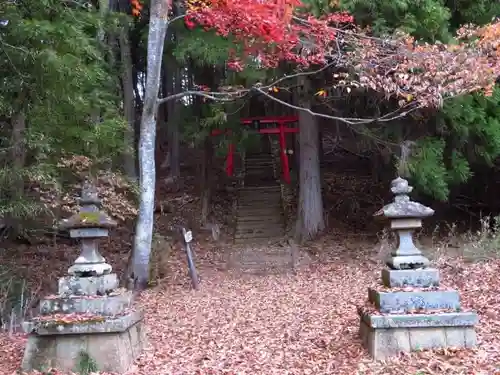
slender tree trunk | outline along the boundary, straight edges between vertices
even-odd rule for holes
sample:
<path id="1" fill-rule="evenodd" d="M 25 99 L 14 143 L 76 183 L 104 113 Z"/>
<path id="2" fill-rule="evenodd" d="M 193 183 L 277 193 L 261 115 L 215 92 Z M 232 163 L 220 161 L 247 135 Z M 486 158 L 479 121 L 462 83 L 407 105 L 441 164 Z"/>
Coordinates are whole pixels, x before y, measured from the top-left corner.
<path id="1" fill-rule="evenodd" d="M 172 114 L 172 109 L 173 101 L 169 101 L 161 106 L 158 113 L 160 121 L 159 122 L 159 128 L 166 131 L 166 136 L 164 140 L 162 137 L 162 143 L 159 142 L 160 146 L 167 145 L 167 148 L 161 147 L 160 150 L 163 160 L 160 167 L 162 169 L 170 169 L 169 137 L 168 134 L 168 120 Z M 166 61 L 163 62 L 163 70 L 161 88 L 162 96 L 166 97 L 174 93 L 173 84 L 174 86 L 172 72 L 174 72 L 174 68 L 172 65 L 173 58 L 169 55 Z M 172 30 L 170 29 L 167 35 L 167 39 L 170 40 Z"/>
<path id="2" fill-rule="evenodd" d="M 170 166 L 169 178 L 175 181 L 180 177 L 180 136 L 179 132 L 180 130 L 179 123 L 181 115 L 181 103 L 178 101 L 172 101 L 169 108 L 168 127 L 168 150 Z M 182 77 L 179 66 L 175 66 L 175 73 L 173 76 L 173 86 L 174 94 L 180 93 L 182 89 L 181 81 Z"/>
<path id="3" fill-rule="evenodd" d="M 131 179 L 137 181 L 136 161 L 135 132 L 135 101 L 132 58 L 129 37 L 129 27 L 127 18 L 123 17 L 121 21 L 121 26 L 119 35 L 119 39 L 121 66 L 121 76 L 124 107 L 124 113 L 128 126 L 125 133 L 125 143 L 127 148 L 123 154 L 123 164 L 126 175 Z"/>
<path id="4" fill-rule="evenodd" d="M 22 199 L 24 192 L 24 181 L 22 171 L 25 165 L 26 157 L 25 142 L 26 118 L 23 111 L 19 111 L 13 115 L 11 122 L 12 122 L 11 145 L 11 164 L 15 176 L 12 182 L 10 192 L 10 196 L 13 201 Z M 9 215 L 5 218 L 7 224 L 13 231 L 12 235 L 18 235 L 20 228 L 20 223 L 19 218 L 14 215 Z"/>
<path id="5" fill-rule="evenodd" d="M 155 185 L 156 181 L 155 158 L 156 118 L 158 103 L 158 95 L 160 86 L 162 59 L 166 33 L 168 26 L 168 3 L 163 0 L 152 0 L 151 7 L 148 38 L 147 59 L 147 76 L 144 97 L 143 109 L 140 127 L 139 154 L 140 203 L 134 242 L 133 265 L 133 275 L 134 287 L 137 291 L 147 287 L 149 279 L 149 265 L 152 241 L 155 201 Z"/>
<path id="6" fill-rule="evenodd" d="M 323 212 L 323 206 L 321 188 L 319 153 L 319 142 L 318 125 L 316 120 L 313 116 L 303 111 L 299 111 L 299 191 L 298 214 L 296 230 L 296 236 L 298 241 L 303 242 L 312 239 L 321 231 L 325 228 Z M 302 103 L 303 107 L 307 107 L 310 103 Z"/>
<path id="7" fill-rule="evenodd" d="M 205 227 L 208 223 L 208 220 L 210 212 L 211 194 L 211 190 L 212 186 L 211 181 L 211 174 L 213 155 L 213 145 L 210 136 L 207 136 L 204 143 L 204 155 L 202 163 L 202 174 L 201 179 L 202 183 L 201 206 L 201 225 Z"/>

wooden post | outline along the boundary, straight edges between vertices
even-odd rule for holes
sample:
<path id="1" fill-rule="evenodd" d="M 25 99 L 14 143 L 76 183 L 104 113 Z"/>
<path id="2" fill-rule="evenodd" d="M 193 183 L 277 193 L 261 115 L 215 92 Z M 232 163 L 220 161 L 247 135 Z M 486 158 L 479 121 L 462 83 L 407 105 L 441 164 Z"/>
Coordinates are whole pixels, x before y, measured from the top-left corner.
<path id="1" fill-rule="evenodd" d="M 280 152 L 282 164 L 283 174 L 284 181 L 289 185 L 291 181 L 290 176 L 288 154 L 287 154 L 285 134 L 285 123 L 280 121 L 279 126 L 279 134 Z"/>
<path id="2" fill-rule="evenodd" d="M 226 172 L 229 177 L 233 176 L 234 168 L 234 145 L 233 143 L 229 143 L 228 150 L 228 152 L 226 160 Z"/>

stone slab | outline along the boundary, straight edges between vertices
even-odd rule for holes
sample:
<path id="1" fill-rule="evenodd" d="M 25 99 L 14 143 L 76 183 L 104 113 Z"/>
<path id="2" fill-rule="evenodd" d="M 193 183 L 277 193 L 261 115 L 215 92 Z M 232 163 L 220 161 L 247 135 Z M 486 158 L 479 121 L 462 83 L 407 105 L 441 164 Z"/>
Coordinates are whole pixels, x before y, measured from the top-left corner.
<path id="1" fill-rule="evenodd" d="M 101 317 L 96 317 L 95 320 L 79 321 L 69 323 L 63 322 L 59 319 L 49 320 L 34 320 L 23 323 L 23 329 L 26 333 L 40 335 L 62 335 L 85 334 L 113 333 L 126 331 L 131 326 L 143 320 L 143 312 L 135 311 L 125 315 L 116 317 L 106 317 L 102 320 L 98 319 Z"/>
<path id="2" fill-rule="evenodd" d="M 40 314 L 45 315 L 59 313 L 85 313 L 102 315 L 107 316 L 116 315 L 121 313 L 126 309 L 130 307 L 132 303 L 132 292 L 124 292 L 123 294 L 112 296 L 104 296 L 94 297 L 82 296 L 66 298 L 43 299 L 40 303 Z"/>
<path id="3" fill-rule="evenodd" d="M 106 275 L 86 277 L 70 276 L 59 278 L 58 294 L 63 295 L 86 295 L 90 296 L 99 295 L 106 295 L 119 287 L 119 281 L 116 273 L 106 274 Z"/>
<path id="4" fill-rule="evenodd" d="M 98 228 L 78 228 L 76 229 L 70 229 L 70 236 L 73 238 L 93 238 L 108 237 L 109 233 L 108 229 Z"/>
<path id="5" fill-rule="evenodd" d="M 121 374 L 126 372 L 141 353 L 146 343 L 145 330 L 142 321 L 138 321 L 124 331 L 120 332 L 95 333 L 91 334 L 46 335 L 29 335 L 21 366 L 22 371 L 28 371 L 52 368 L 57 368 L 65 373 L 74 372 L 78 367 L 82 352 L 88 355 L 96 364 L 99 371 Z"/>
<path id="6" fill-rule="evenodd" d="M 416 328 L 439 327 L 471 327 L 477 324 L 479 320 L 478 315 L 474 312 L 461 312 L 430 314 L 400 314 L 382 315 L 368 314 L 364 313 L 360 310 L 358 310 L 362 321 L 370 327 L 375 329 L 394 328 Z"/>
<path id="7" fill-rule="evenodd" d="M 439 286 L 439 272 L 437 269 L 427 268 L 426 269 L 406 270 L 384 269 L 383 268 L 381 277 L 384 285 L 389 288 L 406 287 L 410 286 L 413 287 L 420 287 L 422 288 L 435 287 Z"/>
<path id="8" fill-rule="evenodd" d="M 402 219 L 399 219 L 391 220 L 391 224 L 390 222 L 391 229 L 417 229 L 422 227 L 422 220 L 417 218 L 406 218 Z"/>
<path id="9" fill-rule="evenodd" d="M 453 290 L 447 291 L 408 291 L 382 292 L 369 287 L 369 299 L 381 313 L 392 313 L 405 312 L 417 310 L 447 309 L 452 310 L 458 310 L 460 307 L 460 299 L 458 291 Z"/>
<path id="10" fill-rule="evenodd" d="M 395 328 L 375 329 L 369 326 L 362 320 L 359 332 L 363 345 L 374 359 L 379 360 L 405 352 L 451 347 L 458 348 L 473 348 L 476 344 L 476 336 L 474 328 L 466 326 L 460 327 L 433 327 Z"/>
<path id="11" fill-rule="evenodd" d="M 430 262 L 427 258 L 422 255 L 400 256 L 394 254 L 386 261 L 387 266 L 392 269 L 398 269 L 411 270 L 421 268 L 425 268 L 429 266 Z"/>

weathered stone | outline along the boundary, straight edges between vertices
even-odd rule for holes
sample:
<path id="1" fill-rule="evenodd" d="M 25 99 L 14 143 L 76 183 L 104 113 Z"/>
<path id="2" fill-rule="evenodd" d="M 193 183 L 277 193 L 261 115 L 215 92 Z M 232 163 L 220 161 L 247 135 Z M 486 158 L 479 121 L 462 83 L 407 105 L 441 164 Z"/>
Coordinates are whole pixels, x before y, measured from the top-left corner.
<path id="1" fill-rule="evenodd" d="M 40 313 L 43 315 L 59 313 L 79 313 L 100 314 L 105 316 L 116 315 L 122 312 L 127 308 L 131 306 L 132 300 L 132 292 L 126 292 L 122 294 L 114 296 L 104 296 L 100 298 L 89 298 L 85 296 L 66 298 L 54 298 L 41 300 L 40 305 Z"/>
<path id="2" fill-rule="evenodd" d="M 382 271 L 382 280 L 384 285 L 391 288 L 412 286 L 413 287 L 419 287 L 423 288 L 439 286 L 439 272 L 437 269 L 427 268 L 426 269 L 410 270 L 384 269 Z"/>
<path id="3" fill-rule="evenodd" d="M 390 225 L 391 229 L 414 229 L 421 228 L 422 226 L 422 221 L 421 219 L 413 218 L 406 218 L 402 219 L 392 219 Z"/>
<path id="4" fill-rule="evenodd" d="M 420 327 L 406 328 L 382 328 L 378 329 L 368 326 L 365 321 L 361 321 L 360 330 L 360 334 L 363 344 L 374 359 L 379 360 L 405 352 L 448 347 L 467 348 L 473 347 L 473 345 L 468 345 L 466 338 L 467 334 L 473 329 L 469 327 L 430 327 L 424 328 Z"/>
<path id="5" fill-rule="evenodd" d="M 29 371 L 46 368 L 57 368 L 63 371 L 73 371 L 77 368 L 82 352 L 88 355 L 96 364 L 99 371 L 117 373 L 125 373 L 142 351 L 146 340 L 142 320 L 138 322 L 124 330 L 118 331 L 111 331 L 105 334 L 90 334 L 42 335 L 30 335 L 28 341 L 21 366 L 22 371 Z"/>
<path id="6" fill-rule="evenodd" d="M 359 310 L 362 320 L 370 327 L 379 329 L 384 328 L 403 328 L 448 327 L 472 327 L 478 323 L 478 317 L 476 313 L 472 312 L 461 312 L 430 314 L 396 314 L 386 315 L 366 314 Z"/>
<path id="7" fill-rule="evenodd" d="M 460 308 L 460 301 L 458 291 L 407 291 L 383 292 L 370 288 L 369 291 L 369 301 L 373 303 L 381 313 L 390 313 L 405 312 L 417 310 L 442 309 L 447 309 L 456 310 Z"/>
<path id="8" fill-rule="evenodd" d="M 86 182 L 82 190 L 80 202 L 81 208 L 79 212 L 74 214 L 70 218 L 62 220 L 60 224 L 60 228 L 65 229 L 95 228 L 110 229 L 116 227 L 117 225 L 116 221 L 112 220 L 106 213 L 100 211 L 101 202 L 98 196 L 96 188 L 87 182 Z"/>
<path id="9" fill-rule="evenodd" d="M 59 320 L 34 320 L 23 323 L 23 327 L 24 331 L 31 334 L 44 335 L 56 335 L 79 334 L 93 334 L 100 333 L 123 332 L 127 330 L 131 326 L 135 324 L 143 319 L 143 314 L 140 312 L 132 312 L 125 315 L 116 317 L 102 317 L 102 320 L 97 316 L 91 321 L 77 321 L 69 323 L 63 322 Z"/>
<path id="10" fill-rule="evenodd" d="M 386 261 L 387 266 L 393 269 L 406 269 L 425 268 L 429 266 L 430 262 L 427 258 L 422 255 L 417 255 L 409 256 L 403 255 L 405 256 L 391 256 L 387 262 Z"/>
<path id="11" fill-rule="evenodd" d="M 435 269 L 428 269 L 429 261 L 415 245 L 412 238 L 413 230 L 422 226 L 422 218 L 433 215 L 433 210 L 419 203 L 411 201 L 408 195 L 412 190 L 407 181 L 399 177 L 391 182 L 391 190 L 395 195 L 394 202 L 385 206 L 374 215 L 391 219 L 391 228 L 398 233 L 398 248 L 392 252 L 387 264 L 391 268 L 382 270 L 382 282 L 388 288 L 414 287 L 415 289 L 384 291 L 369 288 L 369 301 L 377 308 L 377 313 L 369 313 L 373 310 L 361 306 L 358 310 L 360 317 L 360 333 L 363 344 L 375 359 L 381 359 L 404 352 L 445 347 L 472 347 L 477 343 L 474 327 L 478 320 L 477 314 L 470 312 L 460 312 L 460 300 L 458 292 L 427 289 L 439 286 L 439 272 Z M 415 310 L 425 314 L 414 314 Z M 441 310 L 451 310 L 442 314 Z"/>
<path id="12" fill-rule="evenodd" d="M 476 333 L 474 327 L 467 327 L 465 330 L 465 347 L 470 348 L 472 348 L 476 346 L 477 344 L 477 338 Z"/>
<path id="13" fill-rule="evenodd" d="M 58 293 L 61 295 L 77 295 L 81 296 L 85 295 L 89 296 L 100 295 L 105 295 L 119 287 L 119 281 L 117 275 L 113 273 L 105 275 L 84 277 L 72 276 L 63 277 L 59 279 Z"/>
<path id="14" fill-rule="evenodd" d="M 384 216 L 391 219 L 406 218 L 422 218 L 434 215 L 434 210 L 417 202 L 411 201 L 408 195 L 412 192 L 413 188 L 409 185 L 407 180 L 406 180 L 399 177 L 391 182 L 391 190 L 395 197 L 393 202 L 383 207 L 382 211 Z"/>
<path id="15" fill-rule="evenodd" d="M 433 349 L 442 348 L 446 347 L 446 336 L 444 327 L 436 327 L 431 329 L 427 328 L 419 328 L 407 329 L 409 334 L 410 348 L 411 351 L 417 351 L 427 349 Z"/>

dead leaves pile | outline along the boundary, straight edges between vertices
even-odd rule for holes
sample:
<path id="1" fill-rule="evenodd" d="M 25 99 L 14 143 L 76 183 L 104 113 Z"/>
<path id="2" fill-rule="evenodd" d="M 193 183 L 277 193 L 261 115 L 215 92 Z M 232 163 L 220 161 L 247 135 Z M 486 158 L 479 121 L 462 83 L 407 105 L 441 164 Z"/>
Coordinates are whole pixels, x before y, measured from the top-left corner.
<path id="1" fill-rule="evenodd" d="M 373 374 L 395 375 L 438 374 L 500 374 L 500 321 L 497 316 L 500 305 L 499 285 L 500 261 L 476 264 L 465 264 L 460 260 L 442 260 L 437 264 L 441 270 L 443 284 L 460 289 L 463 306 L 477 311 L 480 315 L 480 323 L 477 328 L 479 348 L 467 351 L 451 349 L 405 354 L 384 362 L 374 362 L 368 356 L 357 336 L 359 321 L 355 307 L 366 303 L 368 287 L 380 277 L 380 265 L 349 261 L 345 257 L 345 250 L 340 249 L 330 256 L 336 262 L 304 266 L 296 275 L 240 276 L 233 273 L 218 271 L 205 264 L 199 264 L 203 287 L 197 292 L 190 291 L 185 284 L 169 282 L 145 293 L 140 303 L 146 312 L 146 323 L 148 331 L 148 347 L 128 375 L 175 374 L 249 374 L 253 375 L 292 374 L 336 375 Z M 0 361 L 10 372 L 19 364 L 23 346 L 19 338 L 0 337 Z M 177 279 L 183 271 L 175 273 Z"/>

